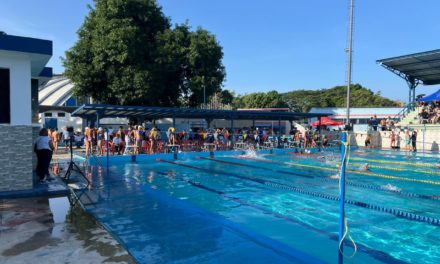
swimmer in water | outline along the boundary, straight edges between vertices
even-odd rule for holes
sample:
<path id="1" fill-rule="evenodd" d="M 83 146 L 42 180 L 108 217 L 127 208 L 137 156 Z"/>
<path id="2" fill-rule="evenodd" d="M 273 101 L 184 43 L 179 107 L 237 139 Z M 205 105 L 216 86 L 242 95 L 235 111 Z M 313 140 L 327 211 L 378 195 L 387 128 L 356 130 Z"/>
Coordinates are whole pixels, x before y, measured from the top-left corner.
<path id="1" fill-rule="evenodd" d="M 365 171 L 369 171 L 369 164 L 367 163 L 366 162 L 363 166 L 363 170 Z"/>
<path id="2" fill-rule="evenodd" d="M 339 179 L 340 177 L 340 175 L 339 174 L 336 174 L 329 176 L 329 178 L 334 179 Z"/>

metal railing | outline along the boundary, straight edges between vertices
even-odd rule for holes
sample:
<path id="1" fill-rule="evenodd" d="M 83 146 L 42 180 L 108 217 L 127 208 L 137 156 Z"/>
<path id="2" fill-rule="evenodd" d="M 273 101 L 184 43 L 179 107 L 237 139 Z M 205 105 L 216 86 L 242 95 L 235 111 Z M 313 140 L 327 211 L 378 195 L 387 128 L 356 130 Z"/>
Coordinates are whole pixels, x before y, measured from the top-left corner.
<path id="1" fill-rule="evenodd" d="M 393 118 L 396 122 L 399 122 L 404 118 L 411 112 L 415 110 L 417 105 L 416 103 L 409 103 L 398 112 Z"/>

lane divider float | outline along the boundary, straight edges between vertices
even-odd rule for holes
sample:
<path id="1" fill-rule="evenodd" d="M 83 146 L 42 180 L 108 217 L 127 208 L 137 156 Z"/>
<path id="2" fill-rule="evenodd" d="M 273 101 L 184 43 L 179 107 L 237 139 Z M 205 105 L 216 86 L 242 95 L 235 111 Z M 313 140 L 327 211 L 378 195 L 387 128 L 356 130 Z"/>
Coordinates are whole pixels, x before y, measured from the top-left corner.
<path id="1" fill-rule="evenodd" d="M 245 176 L 233 173 L 229 173 L 215 170 L 202 168 L 191 165 L 179 163 L 172 161 L 165 160 L 158 158 L 157 161 L 183 167 L 216 174 L 229 176 L 253 182 L 275 188 L 293 191 L 298 193 L 329 200 L 338 201 L 340 200 L 339 196 L 334 196 L 306 190 L 295 186 L 284 184 L 269 180 L 265 180 L 252 177 Z M 440 226 L 440 219 L 406 212 L 398 209 L 389 208 L 358 201 L 345 199 L 345 203 L 359 207 L 369 209 L 375 211 L 387 213 L 395 216 L 399 218 L 403 218 L 411 221 L 422 222 L 432 225 L 436 226 Z"/>

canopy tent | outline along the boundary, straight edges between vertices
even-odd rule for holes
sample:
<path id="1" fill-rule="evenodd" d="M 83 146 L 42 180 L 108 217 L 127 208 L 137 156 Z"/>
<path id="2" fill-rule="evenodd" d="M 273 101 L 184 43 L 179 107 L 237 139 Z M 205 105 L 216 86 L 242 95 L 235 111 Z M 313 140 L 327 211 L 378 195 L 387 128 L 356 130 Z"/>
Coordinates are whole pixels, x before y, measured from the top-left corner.
<path id="1" fill-rule="evenodd" d="M 432 94 L 424 97 L 419 100 L 420 101 L 435 101 L 440 100 L 440 88 L 439 90 Z"/>
<path id="2" fill-rule="evenodd" d="M 319 120 L 311 123 L 311 126 L 320 126 L 318 125 L 325 126 L 335 126 L 344 125 L 344 122 L 334 120 L 329 117 L 322 117 L 320 122 Z"/>

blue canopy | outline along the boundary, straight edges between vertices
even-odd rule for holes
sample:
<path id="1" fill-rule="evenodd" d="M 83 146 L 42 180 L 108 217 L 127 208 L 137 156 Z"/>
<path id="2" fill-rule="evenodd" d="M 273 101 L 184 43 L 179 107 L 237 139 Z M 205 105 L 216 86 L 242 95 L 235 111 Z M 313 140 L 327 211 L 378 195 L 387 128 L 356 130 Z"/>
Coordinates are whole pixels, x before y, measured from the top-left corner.
<path id="1" fill-rule="evenodd" d="M 424 97 L 419 100 L 421 101 L 435 101 L 440 100 L 440 88 L 438 91 L 430 95 Z"/>

